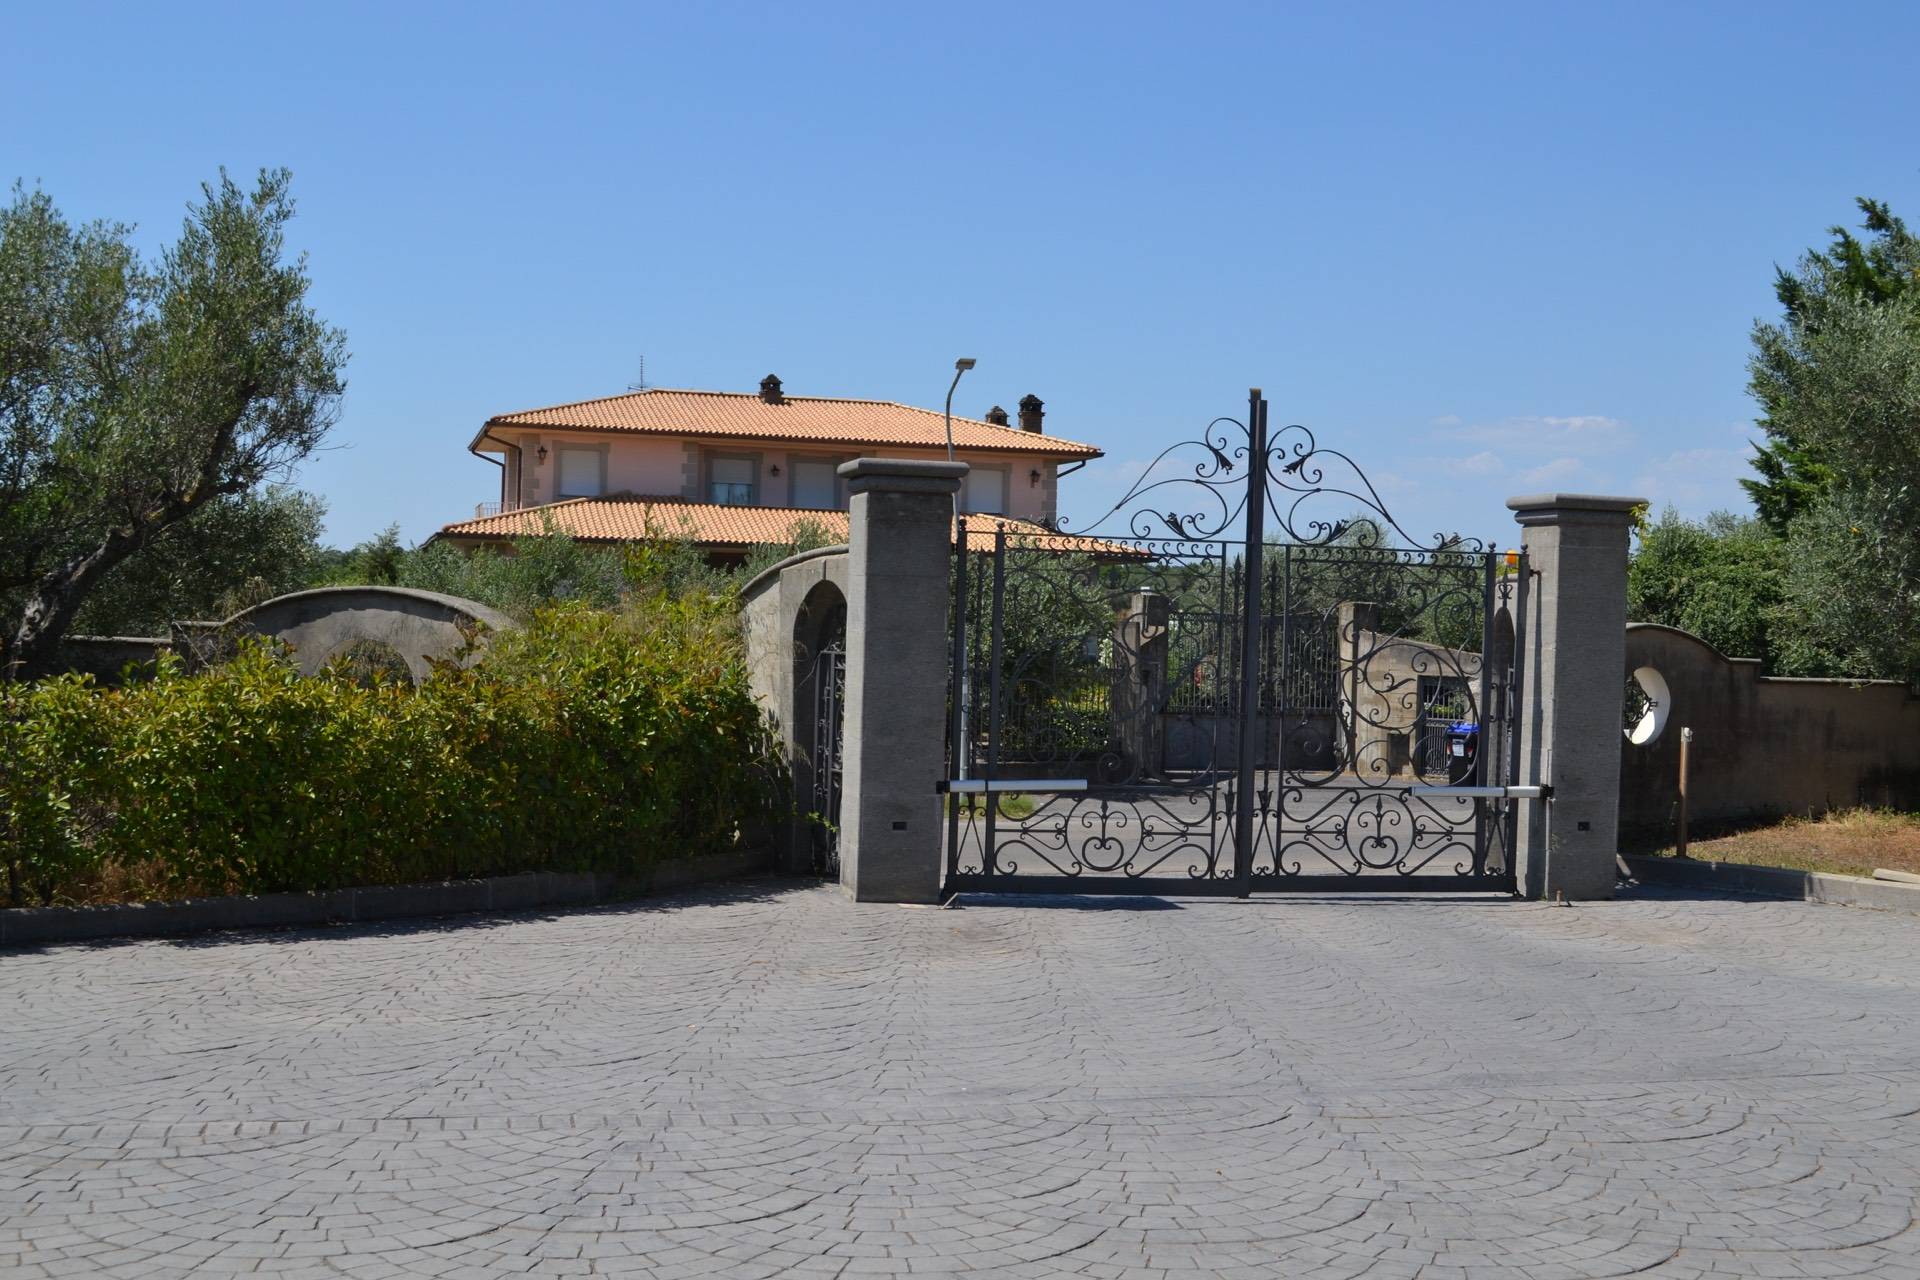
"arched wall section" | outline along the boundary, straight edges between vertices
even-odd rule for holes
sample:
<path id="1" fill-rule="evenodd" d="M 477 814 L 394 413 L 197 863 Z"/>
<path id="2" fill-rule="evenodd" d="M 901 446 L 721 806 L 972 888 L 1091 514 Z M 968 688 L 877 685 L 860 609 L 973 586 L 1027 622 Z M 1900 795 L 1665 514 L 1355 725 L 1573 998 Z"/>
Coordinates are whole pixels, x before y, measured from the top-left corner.
<path id="1" fill-rule="evenodd" d="M 506 615 L 477 602 L 439 593 L 396 587 L 350 586 L 315 589 L 277 597 L 233 616 L 220 627 L 227 634 L 246 632 L 272 637 L 290 645 L 299 671 L 311 675 L 359 641 L 387 647 L 401 656 L 416 682 L 431 672 L 431 660 L 447 658 L 461 651 L 470 632 L 513 629 L 519 625 Z"/>
<path id="2" fill-rule="evenodd" d="M 811 652 L 834 604 L 843 605 L 849 596 L 849 559 L 847 547 L 841 546 L 800 553 L 763 572 L 742 589 L 740 608 L 750 687 L 770 718 L 801 794 L 810 782 L 811 722 L 801 709 Z M 797 816 L 781 851 L 782 862 L 791 869 L 801 869 L 808 859 L 807 833 L 803 819 Z"/>
<path id="3" fill-rule="evenodd" d="M 1694 730 L 1689 763 L 1689 815 L 1692 822 L 1733 821 L 1787 814 L 1814 814 L 1864 804 L 1910 805 L 1920 801 L 1920 702 L 1899 682 L 1782 678 L 1761 675 L 1759 659 L 1727 657 L 1690 633 L 1648 623 L 1627 627 L 1625 669 L 1620 678 L 1650 667 L 1668 700 L 1657 735 L 1637 745 L 1622 726 L 1621 823 L 1630 836 L 1668 833 L 1677 801 L 1680 728 Z"/>
<path id="4" fill-rule="evenodd" d="M 844 652 L 847 604 L 844 589 L 830 578 L 822 577 L 808 589 L 793 615 L 790 654 L 793 670 L 789 708 L 790 722 L 795 726 L 796 752 L 805 755 L 810 717 L 817 701 L 815 682 L 818 674 L 820 653 L 830 643 L 838 642 Z"/>

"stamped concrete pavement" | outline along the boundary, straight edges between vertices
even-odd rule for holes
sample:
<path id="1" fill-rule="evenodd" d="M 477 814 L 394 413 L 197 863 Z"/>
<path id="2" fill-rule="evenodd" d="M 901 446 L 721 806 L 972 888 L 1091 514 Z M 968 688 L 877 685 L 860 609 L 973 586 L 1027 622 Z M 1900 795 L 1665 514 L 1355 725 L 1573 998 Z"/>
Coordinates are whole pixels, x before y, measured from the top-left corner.
<path id="1" fill-rule="evenodd" d="M 1190 902 L 963 899 L 957 910 L 854 906 L 828 888 L 769 882 L 575 914 L 0 953 L 0 1273 L 9 1276 L 854 1276 L 947 1273 L 1143 1280 L 1177 1277 L 1920 1277 L 1920 920 L 1838 908 L 1660 895 L 1566 909 L 1507 901 L 1274 899 Z"/>

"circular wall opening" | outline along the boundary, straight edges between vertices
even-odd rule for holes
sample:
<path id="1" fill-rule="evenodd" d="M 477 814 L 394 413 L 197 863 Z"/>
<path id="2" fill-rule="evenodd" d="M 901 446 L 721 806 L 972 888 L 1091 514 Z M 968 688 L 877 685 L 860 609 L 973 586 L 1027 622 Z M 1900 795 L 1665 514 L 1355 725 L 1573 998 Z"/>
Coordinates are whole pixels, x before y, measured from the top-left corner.
<path id="1" fill-rule="evenodd" d="M 384 641 L 361 637 L 346 641 L 330 655 L 325 665 L 335 674 L 363 686 L 385 683 L 413 683 L 413 676 L 405 657 L 392 645 Z"/>
<path id="2" fill-rule="evenodd" d="M 1649 745 L 1658 739 L 1665 729 L 1670 709 L 1671 696 L 1667 685 L 1660 673 L 1652 667 L 1642 667 L 1635 670 L 1627 679 L 1625 718 L 1625 734 L 1632 744 L 1642 746 Z"/>

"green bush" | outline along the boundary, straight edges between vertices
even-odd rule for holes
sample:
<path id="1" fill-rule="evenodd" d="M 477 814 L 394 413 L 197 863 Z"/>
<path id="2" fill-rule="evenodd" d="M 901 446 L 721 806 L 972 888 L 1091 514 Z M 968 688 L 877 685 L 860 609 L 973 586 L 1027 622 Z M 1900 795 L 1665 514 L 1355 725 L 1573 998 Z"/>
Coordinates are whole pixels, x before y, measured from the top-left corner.
<path id="1" fill-rule="evenodd" d="M 96 806 L 110 750 L 112 719 L 88 677 L 63 676 L 34 685 L 0 683 L 0 850 L 4 852 L 8 904 L 53 900 L 63 886 L 93 878 L 101 853 L 100 830 L 105 824 Z"/>
<path id="2" fill-rule="evenodd" d="M 402 586 L 442 592 L 485 603 L 522 619 L 541 606 L 558 602 L 580 602 L 606 608 L 618 603 L 630 589 L 619 549 L 586 545 L 564 535 L 556 535 L 516 540 L 511 555 L 490 548 L 464 549 L 440 541 L 406 553 L 398 566 L 396 581 Z"/>
<path id="3" fill-rule="evenodd" d="M 638 593 L 729 595 L 763 569 L 796 552 L 826 545 L 833 539 L 819 521 L 800 517 L 786 530 L 787 542 L 754 546 L 740 565 L 722 568 L 709 562 L 708 554 L 672 522 L 668 503 L 650 538 L 614 547 L 583 543 L 549 525 L 544 535 L 514 539 L 509 550 L 459 547 L 438 541 L 410 551 L 400 551 L 394 531 L 352 553 L 347 564 L 327 577 L 331 584 L 392 581 L 402 586 L 435 591 L 479 601 L 522 619 L 544 605 L 570 601 L 610 608 Z M 383 577 L 378 569 L 391 549 L 391 573 Z"/>
<path id="4" fill-rule="evenodd" d="M 747 686 L 731 605 L 717 596 L 652 593 L 611 612 L 570 604 L 535 611 L 526 629 L 493 636 L 483 660 L 466 670 L 447 663 L 417 688 L 359 664 L 302 679 L 282 652 L 254 643 L 218 668 L 190 675 L 168 662 L 153 681 L 104 690 L 77 676 L 0 688 L 0 848 L 10 905 L 326 888 L 548 870 L 637 871 L 656 860 L 724 850 L 768 818 L 778 782 L 763 720 Z"/>
<path id="5" fill-rule="evenodd" d="M 1784 645 L 1804 624 L 1782 608 L 1789 565 L 1789 545 L 1759 520 L 1716 511 L 1703 521 L 1689 521 L 1669 506 L 1657 520 L 1642 524 L 1628 573 L 1628 616 L 1631 621 L 1669 625 L 1696 635 L 1729 656 L 1762 658 L 1770 673 L 1827 674 L 1784 662 Z"/>

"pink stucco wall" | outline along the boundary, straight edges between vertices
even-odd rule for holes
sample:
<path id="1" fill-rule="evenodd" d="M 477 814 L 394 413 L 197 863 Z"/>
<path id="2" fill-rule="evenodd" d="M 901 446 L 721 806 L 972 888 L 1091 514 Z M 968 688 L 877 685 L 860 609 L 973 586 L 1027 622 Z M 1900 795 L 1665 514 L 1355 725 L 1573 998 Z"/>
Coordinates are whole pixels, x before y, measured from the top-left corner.
<path id="1" fill-rule="evenodd" d="M 944 450 L 830 448 L 797 450 L 782 441 L 693 441 L 657 436 L 616 437 L 603 434 L 547 431 L 503 436 L 522 448 L 523 470 L 508 469 L 510 487 L 518 480 L 517 505 L 509 493 L 509 505 L 532 506 L 556 500 L 559 452 L 564 446 L 606 451 L 606 493 L 701 498 L 706 481 L 705 458 L 710 454 L 757 457 L 757 506 L 788 506 L 793 502 L 790 486 L 793 459 L 799 457 L 839 462 L 874 456 L 944 459 Z M 1054 514 L 1056 486 L 1055 461 L 1035 457 L 961 452 L 958 459 L 980 467 L 998 467 L 1007 473 L 1008 515 L 1031 520 L 1050 520 Z M 548 453 L 543 463 L 537 454 L 543 445 Z M 839 506 L 847 504 L 842 490 Z"/>
<path id="2" fill-rule="evenodd" d="M 628 492 L 651 496 L 678 495 L 682 490 L 683 452 L 680 440 L 653 437 L 610 440 L 607 436 L 584 433 L 546 432 L 504 437 L 521 446 L 518 503 L 527 507 L 557 500 L 559 450 L 566 447 L 606 450 L 606 493 Z M 542 462 L 538 451 L 545 446 L 548 455 Z"/>

